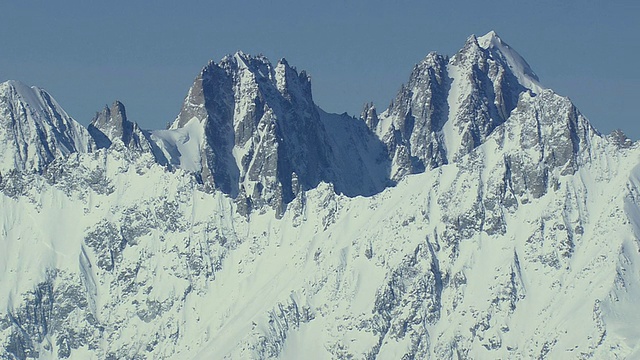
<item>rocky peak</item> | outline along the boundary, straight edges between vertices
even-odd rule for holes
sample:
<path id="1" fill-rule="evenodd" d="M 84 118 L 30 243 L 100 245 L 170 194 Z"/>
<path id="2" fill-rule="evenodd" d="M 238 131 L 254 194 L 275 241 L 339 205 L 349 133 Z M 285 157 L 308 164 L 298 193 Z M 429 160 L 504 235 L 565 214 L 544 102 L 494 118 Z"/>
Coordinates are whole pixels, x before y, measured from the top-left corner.
<path id="1" fill-rule="evenodd" d="M 85 152 L 89 150 L 89 141 L 87 132 L 83 127 L 69 116 L 47 92 L 36 87 L 30 87 L 17 81 L 8 81 L 0 84 L 0 171 L 15 170 L 30 170 L 41 171 L 54 159 L 75 152 Z"/>
<path id="2" fill-rule="evenodd" d="M 620 129 L 615 129 L 607 136 L 611 141 L 619 147 L 622 148 L 628 148 L 634 145 L 634 141 L 628 138 L 628 136 Z"/>
<path id="3" fill-rule="evenodd" d="M 481 37 L 473 35 L 468 38 L 461 50 L 450 58 L 432 52 L 415 66 L 407 83 L 403 85 L 388 109 L 381 114 L 375 126 L 376 133 L 385 144 L 392 163 L 390 178 L 396 181 L 408 174 L 421 172 L 451 162 L 456 162 L 479 146 L 501 125 L 508 121 L 523 94 L 529 93 L 534 96 L 543 92 L 544 88 L 525 60 L 493 31 Z"/>
<path id="4" fill-rule="evenodd" d="M 478 38 L 473 34 L 467 38 L 464 45 L 451 59 L 451 64 L 457 64 L 462 62 L 471 63 L 480 63 L 486 60 L 484 54 L 483 50 L 480 46 L 478 42 Z"/>
<path id="5" fill-rule="evenodd" d="M 537 94 L 541 92 L 544 88 L 539 82 L 538 78 L 524 58 L 523 58 L 497 35 L 493 30 L 477 39 L 479 46 L 488 52 L 491 59 L 501 62 L 505 68 L 508 68 L 522 86 Z"/>
<path id="6" fill-rule="evenodd" d="M 575 174 L 581 166 L 595 156 L 593 149 L 594 143 L 601 144 L 603 139 L 583 115 L 582 116 L 568 98 L 557 95 L 553 91 L 546 89 L 539 94 L 523 93 L 517 106 L 512 112 L 507 122 L 498 127 L 490 136 L 488 140 L 494 140 L 501 152 L 504 162 L 503 172 L 507 174 L 509 187 L 523 204 L 534 198 L 539 198 L 551 190 L 556 191 L 563 181 L 563 177 Z"/>
<path id="7" fill-rule="evenodd" d="M 293 101 L 301 100 L 305 101 L 304 106 L 313 106 L 313 104 L 308 101 L 312 100 L 311 85 L 310 78 L 304 70 L 298 73 L 296 69 L 290 66 L 287 61 L 283 58 L 278 63 L 275 69 L 277 88 L 284 97 Z"/>
<path id="8" fill-rule="evenodd" d="M 529 91 L 539 93 L 542 89 L 526 61 L 492 31 L 479 39 L 472 35 L 461 50 L 450 59 L 448 66 L 449 75 L 452 79 L 449 94 L 449 125 L 445 134 L 448 158 L 454 160 L 469 153 L 473 149 L 485 141 L 495 128 L 506 121 L 517 104 L 521 94 Z"/>
<path id="9" fill-rule="evenodd" d="M 210 63 L 195 80 L 173 128 L 178 129 L 184 128 L 191 121 L 195 121 L 196 132 L 202 133 L 198 147 L 203 182 L 212 189 L 218 189 L 235 197 L 246 197 L 248 202 L 264 202 L 280 207 L 294 198 L 296 190 L 292 188 L 292 179 L 295 174 L 297 186 L 306 189 L 314 186 L 322 179 L 321 170 L 327 162 L 326 155 L 322 150 L 324 132 L 311 95 L 309 78 L 304 72 L 299 74 L 282 59 L 275 67 L 263 56 L 252 56 L 239 52 L 221 59 L 220 64 Z"/>
<path id="10" fill-rule="evenodd" d="M 98 148 L 108 148 L 112 144 L 111 138 L 118 138 L 123 139 L 126 135 L 130 135 L 132 128 L 131 123 L 127 120 L 124 105 L 118 101 L 114 101 L 110 109 L 106 104 L 102 111 L 96 113 L 89 126 L 88 129 L 95 141 Z"/>
<path id="11" fill-rule="evenodd" d="M 105 105 L 102 111 L 98 112 L 93 119 L 88 127 L 89 133 L 95 142 L 98 149 L 111 147 L 114 142 L 133 150 L 141 150 L 150 148 L 149 143 L 142 131 L 137 124 L 128 120 L 124 106 L 120 101 L 116 101 L 109 107 Z"/>
<path id="12" fill-rule="evenodd" d="M 434 168 L 447 162 L 445 148 L 442 142 L 442 128 L 447 120 L 448 110 L 447 95 L 450 84 L 447 68 L 447 58 L 432 52 L 426 58 L 414 67 L 407 84 L 402 86 L 396 97 L 388 109 L 380 115 L 380 120 L 375 131 L 387 147 L 389 155 L 393 163 L 390 178 L 396 181 L 408 174 L 421 172 L 428 168 Z"/>
<path id="13" fill-rule="evenodd" d="M 241 213 L 272 206 L 282 213 L 287 205 L 305 191 L 315 187 L 322 181 L 332 183 L 336 191 L 355 196 L 377 192 L 388 186 L 384 169 L 387 165 L 380 141 L 361 121 L 349 116 L 335 116 L 320 111 L 313 101 L 310 79 L 306 72 L 296 70 L 283 58 L 274 66 L 264 56 L 252 56 L 240 52 L 223 58 L 218 65 L 211 61 L 195 80 L 185 100 L 182 110 L 169 132 L 154 132 L 168 159 L 174 154 L 172 163 L 199 174 L 206 188 L 221 191 L 237 199 Z M 189 160 L 185 154 L 193 154 Z"/>
<path id="14" fill-rule="evenodd" d="M 361 118 L 365 123 L 370 130 L 375 131 L 376 127 L 378 126 L 379 120 L 375 105 L 371 102 L 372 103 L 366 103 L 361 114 Z"/>

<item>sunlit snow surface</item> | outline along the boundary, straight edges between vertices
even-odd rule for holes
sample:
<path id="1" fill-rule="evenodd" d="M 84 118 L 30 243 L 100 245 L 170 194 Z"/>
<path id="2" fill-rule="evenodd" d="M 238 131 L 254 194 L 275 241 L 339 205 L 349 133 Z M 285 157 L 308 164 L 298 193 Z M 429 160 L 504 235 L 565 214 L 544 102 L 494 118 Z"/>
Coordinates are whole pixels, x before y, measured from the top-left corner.
<path id="1" fill-rule="evenodd" d="M 182 128 L 170 130 L 157 130 L 152 132 L 151 138 L 158 146 L 169 161 L 170 164 L 177 165 L 187 171 L 197 172 L 202 169 L 200 154 L 203 142 L 204 129 L 197 119 L 192 119 Z"/>
<path id="2" fill-rule="evenodd" d="M 461 130 L 471 126 L 461 115 L 475 89 L 462 81 L 472 73 L 463 60 L 429 57 L 424 61 L 442 61 L 451 82 L 445 98 L 451 111 L 439 134 L 451 156 L 448 163 L 403 177 L 395 185 L 369 197 L 337 195 L 333 185 L 321 182 L 316 188 L 298 192 L 279 219 L 276 209 L 265 205 L 244 216 L 238 212 L 238 202 L 222 192 L 207 190 L 191 172 L 202 170 L 203 125 L 194 118 L 173 129 L 152 132 L 150 137 L 172 167 L 158 165 L 151 152 L 138 152 L 125 148 L 64 152 L 46 165 L 46 171 L 0 172 L 0 356 L 86 359 L 328 359 L 332 358 L 529 359 L 635 358 L 640 355 L 637 300 L 640 296 L 640 147 L 598 134 L 567 100 L 540 86 L 525 62 L 492 33 L 476 39 L 481 48 L 498 47 L 520 84 L 528 89 L 503 123 L 497 123 L 480 145 L 464 153 Z M 341 133 L 343 116 L 320 112 L 320 119 L 330 130 L 333 147 L 348 155 L 362 149 L 351 145 L 364 139 Z M 393 113 L 384 112 L 376 130 L 380 138 L 401 122 Z M 248 152 L 240 146 L 231 149 L 236 160 Z M 380 170 L 374 162 L 362 168 Z"/>
<path id="3" fill-rule="evenodd" d="M 535 93 L 539 94 L 544 88 L 539 82 L 538 78 L 532 70 L 527 62 L 514 50 L 500 39 L 494 31 L 491 31 L 485 35 L 478 38 L 477 41 L 481 47 L 490 51 L 494 54 L 504 59 L 517 78 L 520 83 L 525 87 L 532 90 Z"/>
<path id="4" fill-rule="evenodd" d="M 492 170 L 501 167 L 503 152 L 492 140 L 459 163 L 409 177 L 373 198 L 350 198 L 335 195 L 327 184 L 306 193 L 304 203 L 295 201 L 282 219 L 277 220 L 271 210 L 245 219 L 235 214 L 233 202 L 222 194 L 204 194 L 185 172 L 167 173 L 162 167 L 141 161 L 127 165 L 120 154 L 102 152 L 80 156 L 77 161 L 102 173 L 114 191 L 106 195 L 60 183 L 51 185 L 36 175 L 20 197 L 0 196 L 3 208 L 0 265 L 0 299 L 11 312 L 23 305 L 23 295 L 48 278 L 45 270 L 56 268 L 63 274 L 52 281 L 54 293 L 67 281 L 82 284 L 81 294 L 89 299 L 86 309 L 48 324 L 57 328 L 87 326 L 81 312 L 91 313 L 105 330 L 94 340 L 71 353 L 73 358 L 102 357 L 111 352 L 120 357 L 146 356 L 180 358 L 243 358 L 275 356 L 294 359 L 314 354 L 315 359 L 350 354 L 360 357 L 378 347 L 378 358 L 397 358 L 410 351 L 418 334 L 422 350 L 436 358 L 455 357 L 456 351 L 468 351 L 468 357 L 534 357 L 549 350 L 549 358 L 576 358 L 583 353 L 606 359 L 616 354 L 622 357 L 636 350 L 638 312 L 633 303 L 638 294 L 638 177 L 638 148 L 620 151 L 594 136 L 593 155 L 574 176 L 559 176 L 559 187 L 538 198 L 505 210 L 506 233 L 492 236 L 474 230 L 465 239 L 450 232 L 451 220 L 471 211 L 482 194 L 490 194 Z M 130 237 L 109 271 L 98 266 L 100 253 L 87 244 L 86 235 L 106 220 L 121 228 L 141 226 L 138 236 Z M 56 358 L 58 333 L 46 335 L 38 347 L 43 358 Z M 169 217 L 158 213 L 172 208 Z M 389 290 L 394 298 L 383 300 Z"/>

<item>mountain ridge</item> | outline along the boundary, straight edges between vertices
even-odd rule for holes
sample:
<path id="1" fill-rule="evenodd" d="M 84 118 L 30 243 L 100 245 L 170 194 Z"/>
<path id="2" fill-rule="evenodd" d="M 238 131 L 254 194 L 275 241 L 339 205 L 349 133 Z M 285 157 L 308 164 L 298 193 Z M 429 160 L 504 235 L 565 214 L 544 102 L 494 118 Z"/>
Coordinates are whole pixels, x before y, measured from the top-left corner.
<path id="1" fill-rule="evenodd" d="M 361 119 L 378 139 L 361 131 L 354 152 L 346 160 L 335 153 L 338 141 L 330 139 L 313 99 L 309 76 L 303 71 L 299 73 L 282 58 L 274 67 L 263 55 L 254 57 L 241 52 L 225 56 L 218 65 L 212 61 L 202 69 L 185 99 L 182 110 L 168 130 L 144 131 L 126 119 L 124 105 L 116 101 L 112 107 L 99 112 L 88 127 L 95 148 L 109 147 L 115 137 L 127 146 L 153 153 L 158 163 L 191 171 L 209 188 L 223 191 L 246 205 L 246 212 L 265 206 L 278 207 L 281 214 L 297 193 L 296 185 L 308 190 L 322 181 L 333 183 L 337 192 L 345 192 L 351 196 L 374 194 L 409 174 L 422 172 L 456 160 L 483 142 L 494 129 L 508 118 L 522 93 L 530 91 L 536 94 L 544 90 L 526 61 L 492 31 L 482 37 L 470 36 L 461 50 L 451 58 L 431 53 L 415 66 L 407 84 L 403 85 L 388 109 L 378 115 L 373 104 L 366 105 Z M 386 147 L 386 155 L 381 154 L 379 148 L 369 160 L 367 144 L 379 143 Z M 341 122 L 351 124 L 345 128 L 348 133 L 361 125 L 347 117 Z M 108 125 L 112 113 L 121 118 L 122 125 Z M 363 182 L 358 173 L 371 174 Z M 345 163 L 339 169 L 333 168 L 335 163 Z M 288 114 L 293 108 L 300 112 Z"/>

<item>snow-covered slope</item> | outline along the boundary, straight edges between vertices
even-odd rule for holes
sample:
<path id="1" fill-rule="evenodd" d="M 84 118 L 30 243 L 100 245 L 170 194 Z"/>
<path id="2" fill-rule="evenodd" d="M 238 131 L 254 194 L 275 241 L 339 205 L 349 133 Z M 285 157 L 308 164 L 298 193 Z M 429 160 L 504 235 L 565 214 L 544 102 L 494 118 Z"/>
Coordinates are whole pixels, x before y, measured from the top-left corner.
<path id="1" fill-rule="evenodd" d="M 69 117 L 66 113 L 50 95 L 42 89 L 27 86 L 17 81 L 8 81 L 0 84 L 0 173 L 12 170 L 19 170 L 40 171 L 56 157 L 65 156 L 76 151 L 85 152 L 89 150 L 89 137 L 86 129 Z"/>
<path id="2" fill-rule="evenodd" d="M 471 38 L 453 58 L 431 54 L 418 65 L 390 108 L 379 115 L 369 103 L 360 119 L 322 112 L 312 101 L 307 78 L 282 61 L 274 67 L 264 58 L 238 54 L 206 67 L 191 88 L 182 111 L 171 129 L 152 132 L 152 153 L 120 146 L 56 157 L 40 172 L 12 171 L 0 179 L 0 266 L 0 355 L 7 358 L 140 359 L 349 359 L 586 359 L 634 358 L 640 354 L 637 326 L 640 314 L 634 303 L 640 293 L 640 149 L 621 134 L 599 135 L 568 99 L 542 87 L 524 60 L 493 33 Z M 287 199 L 277 192 L 285 184 L 293 188 Z M 279 197 L 279 203 L 254 204 Z M 260 183 L 261 197 L 253 196 Z M 158 164 L 159 153 L 168 163 Z"/>
<path id="3" fill-rule="evenodd" d="M 541 93 L 544 88 L 539 82 L 538 78 L 529 65 L 520 55 L 501 39 L 493 30 L 483 36 L 476 39 L 481 48 L 485 49 L 491 53 L 491 57 L 495 59 L 508 67 L 521 85 L 535 93 Z"/>

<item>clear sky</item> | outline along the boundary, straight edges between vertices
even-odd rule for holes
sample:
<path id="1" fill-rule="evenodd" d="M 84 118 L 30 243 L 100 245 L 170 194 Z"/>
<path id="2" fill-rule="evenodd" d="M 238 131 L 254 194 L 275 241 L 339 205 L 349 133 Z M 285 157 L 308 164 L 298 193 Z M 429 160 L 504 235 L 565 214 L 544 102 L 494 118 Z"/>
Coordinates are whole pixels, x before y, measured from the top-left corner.
<path id="1" fill-rule="evenodd" d="M 640 90 L 640 1 L 549 0 L 527 1 L 377 1 L 270 1 L 246 0 L 224 1 L 142 1 L 136 0 L 95 2 L 76 0 L 52 1 L 0 1 L 0 81 L 12 79 L 44 88 L 51 93 L 73 118 L 86 125 L 98 110 L 117 99 L 125 104 L 130 119 L 149 129 L 163 128 L 174 119 L 195 76 L 209 60 L 219 61 L 224 55 L 239 50 L 252 54 L 262 53 L 275 62 L 284 56 L 292 66 L 311 74 L 315 102 L 328 112 L 359 114 L 364 103 L 373 100 L 380 111 L 385 109 L 402 84 L 406 82 L 414 64 L 432 51 L 451 55 L 461 48 L 469 34 L 481 35 L 493 29 L 527 60 L 544 85 L 570 98 L 601 132 L 607 133 L 621 127 L 632 139 L 640 139 L 640 117 L 637 112 Z"/>

